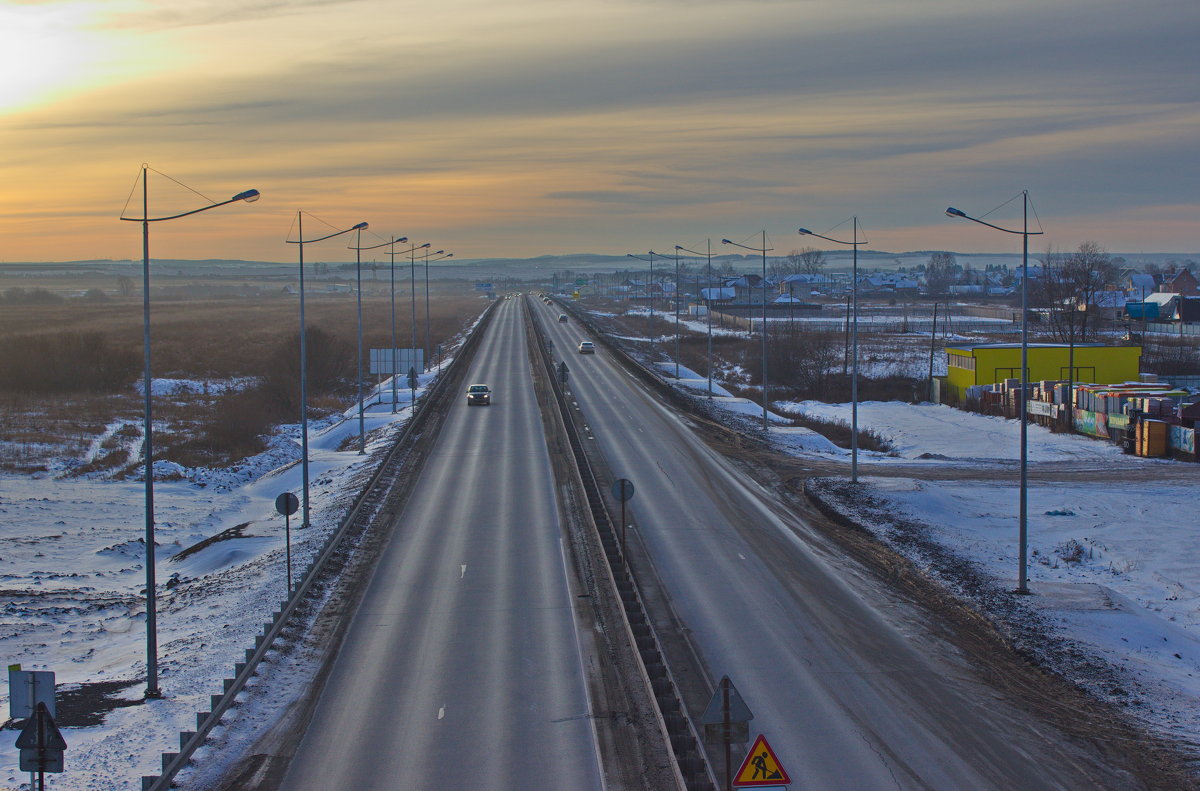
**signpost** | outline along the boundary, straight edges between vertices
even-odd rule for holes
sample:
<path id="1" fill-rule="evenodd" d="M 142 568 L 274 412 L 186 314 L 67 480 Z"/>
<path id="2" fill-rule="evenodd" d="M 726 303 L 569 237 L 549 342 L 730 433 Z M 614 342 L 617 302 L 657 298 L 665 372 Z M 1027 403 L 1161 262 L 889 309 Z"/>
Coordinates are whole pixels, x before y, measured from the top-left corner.
<path id="1" fill-rule="evenodd" d="M 568 380 L 569 370 L 564 360 L 558 367 L 558 371 L 560 386 L 565 387 Z"/>
<path id="2" fill-rule="evenodd" d="M 295 494 L 288 491 L 279 495 L 275 502 L 277 512 L 285 515 L 285 535 L 287 574 L 287 586 L 288 598 L 292 592 L 292 570 L 290 546 L 290 515 L 295 514 L 299 507 L 299 501 Z"/>
<path id="3" fill-rule="evenodd" d="M 45 791 L 44 774 L 64 772 L 64 752 L 67 746 L 53 718 L 55 710 L 55 674 L 51 671 L 22 671 L 19 664 L 9 665 L 10 718 L 27 720 L 14 746 L 19 750 L 19 770 L 31 772 L 30 787 L 32 791 L 36 780 L 38 791 Z"/>
<path id="4" fill-rule="evenodd" d="M 44 773 L 60 773 L 64 771 L 64 752 L 67 746 L 45 703 L 38 703 L 33 717 L 29 719 L 15 743 L 19 751 L 19 770 L 37 774 L 38 789 L 44 791 Z"/>
<path id="5" fill-rule="evenodd" d="M 703 726 L 705 742 L 711 744 L 722 744 L 724 748 L 725 779 L 723 791 L 731 791 L 732 786 L 731 743 L 745 743 L 748 739 L 748 721 L 753 719 L 753 714 L 728 677 L 723 676 L 700 721 Z"/>
<path id="6" fill-rule="evenodd" d="M 626 508 L 625 503 L 632 498 L 635 492 L 634 484 L 627 479 L 621 478 L 613 482 L 612 491 L 613 496 L 621 502 L 621 549 L 622 559 L 624 563 L 628 564 L 626 557 Z"/>

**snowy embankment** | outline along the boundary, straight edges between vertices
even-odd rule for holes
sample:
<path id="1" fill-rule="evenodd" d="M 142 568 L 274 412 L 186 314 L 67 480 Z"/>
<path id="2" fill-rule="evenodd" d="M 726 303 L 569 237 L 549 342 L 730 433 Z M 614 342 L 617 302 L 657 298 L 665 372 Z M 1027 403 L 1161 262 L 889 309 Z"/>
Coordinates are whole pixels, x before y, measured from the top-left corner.
<path id="1" fill-rule="evenodd" d="M 1028 597 L 1010 597 L 1017 616 L 1028 612 L 1061 646 L 1028 646 L 1055 667 L 1055 657 L 1081 651 L 1102 661 L 1103 671 L 1089 678 L 1074 675 L 1089 662 L 1057 668 L 1099 697 L 1123 707 L 1159 733 L 1187 742 L 1200 754 L 1200 544 L 1195 513 L 1200 466 L 1127 456 L 1110 443 L 1075 435 L 1054 434 L 1037 425 L 1029 425 L 1028 461 L 1042 470 L 1096 470 L 1093 481 L 1047 481 L 1037 478 L 1028 485 Z M 916 525 L 921 536 L 895 530 L 889 518 L 856 519 L 935 577 L 946 558 L 963 563 L 997 592 L 1015 589 L 1018 563 L 1018 484 L 1012 473 L 1019 458 L 1019 421 L 968 413 L 944 405 L 868 402 L 859 404 L 859 427 L 885 437 L 894 449 L 888 454 L 860 452 L 860 463 L 927 467 L 920 477 L 872 476 L 860 466 L 860 479 L 867 492 L 909 530 Z M 772 428 L 772 443 L 789 453 L 850 462 L 849 452 L 804 429 Z M 851 404 L 774 403 L 776 410 L 850 423 Z M 756 414 L 740 399 L 715 398 L 714 403 L 738 414 Z M 1174 473 L 1197 473 L 1192 481 L 1155 480 L 1169 465 Z M 988 470 L 1005 469 L 1007 480 L 989 479 Z M 957 580 L 940 577 L 953 590 Z M 1013 609 L 992 616 L 1015 617 Z"/>
<path id="2" fill-rule="evenodd" d="M 282 426 L 265 452 L 226 470 L 187 469 L 157 461 L 154 489 L 160 685 L 165 698 L 145 702 L 146 644 L 143 483 L 70 477 L 0 476 L 0 655 L 27 670 L 55 670 L 59 687 L 59 718 L 67 744 L 65 773 L 50 778 L 49 786 L 64 791 L 138 791 L 141 776 L 160 773 L 162 752 L 177 749 L 179 732 L 195 728 L 195 712 L 209 710 L 209 699 L 286 596 L 285 519 L 274 510 L 275 497 L 284 492 L 301 493 L 299 426 Z M 291 520 L 293 573 L 299 575 L 333 530 L 411 414 L 410 390 L 402 385 L 393 408 L 388 387 L 371 395 L 365 417 L 367 455 L 357 453 L 358 405 L 328 419 L 310 422 L 310 476 L 312 527 L 301 529 L 299 512 Z M 18 771 L 17 730 L 0 734 L 0 791 L 28 788 L 28 776 Z M 155 381 L 153 392 L 173 392 L 179 383 Z M 420 376 L 418 400 L 437 373 Z"/>

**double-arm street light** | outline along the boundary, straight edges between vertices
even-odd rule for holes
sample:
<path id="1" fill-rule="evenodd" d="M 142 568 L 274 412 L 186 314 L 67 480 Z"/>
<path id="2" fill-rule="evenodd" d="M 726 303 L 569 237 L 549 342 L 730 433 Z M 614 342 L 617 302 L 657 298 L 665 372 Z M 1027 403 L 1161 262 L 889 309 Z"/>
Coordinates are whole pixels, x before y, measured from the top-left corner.
<path id="1" fill-rule="evenodd" d="M 447 253 L 443 250 L 439 250 L 432 253 L 429 250 L 430 245 L 426 244 L 424 258 L 424 281 L 425 303 L 425 329 L 424 344 L 425 366 L 426 370 L 430 368 L 429 360 L 431 353 L 430 310 L 429 271 L 429 263 L 453 257 L 454 253 Z"/>
<path id="2" fill-rule="evenodd" d="M 1028 258 L 1029 235 L 1042 235 L 1042 231 L 1032 232 L 1028 230 L 1028 213 L 1029 203 L 1028 190 L 1021 192 L 1023 203 L 1023 225 L 1021 230 L 1014 230 L 998 226 L 967 214 L 953 207 L 946 208 L 946 215 L 969 220 L 1005 233 L 1023 236 L 1021 306 L 1021 393 L 1018 401 L 1020 410 L 1020 474 L 1019 497 L 1019 556 L 1018 583 L 1015 593 L 1028 595 L 1027 576 L 1027 436 L 1028 354 Z"/>
<path id="3" fill-rule="evenodd" d="M 229 199 L 196 209 L 168 216 L 152 218 L 148 217 L 148 166 L 143 164 L 141 176 L 143 188 L 142 217 L 119 217 L 121 221 L 142 222 L 143 255 L 144 423 L 145 554 L 147 635 L 147 677 L 146 698 L 158 698 L 162 696 L 158 683 L 154 517 L 153 459 L 152 389 L 151 357 L 149 223 L 177 219 L 236 202 L 255 202 L 260 196 L 259 190 L 252 189 L 241 192 Z"/>
<path id="4" fill-rule="evenodd" d="M 705 301 L 707 321 L 707 395 L 710 400 L 713 396 L 712 320 L 711 293 L 712 277 L 711 254 L 711 239 L 706 239 L 706 252 L 695 251 L 679 245 L 673 245 L 676 253 L 681 251 L 698 256 L 704 256 L 707 262 L 706 269 L 709 288 L 709 299 Z"/>
<path id="5" fill-rule="evenodd" d="M 627 257 L 649 262 L 650 266 L 650 284 L 648 292 L 649 317 L 648 318 L 648 335 L 651 351 L 652 353 L 654 348 L 653 309 L 653 296 L 652 292 L 654 281 L 654 260 L 656 253 L 652 250 L 648 252 L 648 258 L 627 253 Z"/>
<path id="6" fill-rule="evenodd" d="M 412 251 L 408 250 L 397 251 L 394 246 L 408 242 L 408 237 L 392 238 L 388 242 L 354 249 L 359 250 L 371 250 L 387 247 L 390 260 L 389 272 L 390 276 L 390 319 L 392 390 L 392 413 L 396 414 L 397 392 L 395 306 L 395 255 Z M 361 297 L 360 295 L 359 326 L 359 363 L 360 367 L 359 382 L 360 449 L 361 454 L 364 445 L 363 438 L 361 355 L 361 335 L 362 331 L 361 316 Z"/>
<path id="7" fill-rule="evenodd" d="M 797 229 L 799 234 L 817 237 L 834 243 L 853 246 L 852 271 L 852 368 L 851 386 L 852 408 L 851 435 L 851 483 L 858 483 L 858 354 L 857 341 L 858 307 L 857 251 L 859 245 L 857 216 L 852 218 L 853 236 L 851 241 L 839 240 L 813 232 L 804 228 Z"/>
<path id="8" fill-rule="evenodd" d="M 772 249 L 767 247 L 766 234 L 765 228 L 762 232 L 762 248 L 752 247 L 726 239 L 721 239 L 722 243 L 761 253 L 762 257 L 763 316 L 762 333 L 762 357 L 761 361 L 762 373 L 763 401 L 763 429 L 765 433 L 769 430 L 768 417 L 768 400 L 767 323 L 767 262 L 766 253 Z"/>
<path id="9" fill-rule="evenodd" d="M 307 356 L 305 310 L 304 267 L 304 245 L 322 241 L 356 231 L 361 232 L 369 227 L 368 222 L 361 222 L 351 227 L 312 239 L 305 239 L 303 235 L 303 212 L 298 210 L 297 217 L 298 231 L 296 240 L 286 240 L 287 243 L 297 244 L 299 249 L 299 305 L 300 339 L 300 401 L 302 460 L 302 527 L 308 528 L 310 521 L 310 498 L 307 399 Z"/>

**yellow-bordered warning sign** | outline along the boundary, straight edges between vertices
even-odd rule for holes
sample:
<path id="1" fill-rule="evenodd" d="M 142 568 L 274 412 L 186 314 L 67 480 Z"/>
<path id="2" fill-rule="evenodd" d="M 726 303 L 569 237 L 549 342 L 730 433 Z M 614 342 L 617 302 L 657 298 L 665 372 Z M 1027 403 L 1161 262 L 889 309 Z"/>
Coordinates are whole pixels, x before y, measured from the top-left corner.
<path id="1" fill-rule="evenodd" d="M 759 734 L 731 783 L 735 787 L 777 786 L 790 784 L 790 778 L 764 736 Z"/>

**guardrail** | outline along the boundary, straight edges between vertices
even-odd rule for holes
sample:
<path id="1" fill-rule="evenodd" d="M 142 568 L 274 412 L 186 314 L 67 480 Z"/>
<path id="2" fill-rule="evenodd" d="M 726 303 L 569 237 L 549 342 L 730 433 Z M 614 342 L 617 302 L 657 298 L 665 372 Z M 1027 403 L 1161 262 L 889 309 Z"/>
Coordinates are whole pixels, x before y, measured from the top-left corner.
<path id="1" fill-rule="evenodd" d="M 210 711 L 196 713 L 196 730 L 179 733 L 180 751 L 162 753 L 162 771 L 160 775 L 142 776 L 142 791 L 167 791 L 178 773 L 186 767 L 195 751 L 204 744 L 210 733 L 256 671 L 259 664 L 311 589 L 314 583 L 353 526 L 361 526 L 360 520 L 369 520 L 388 494 L 395 477 L 409 456 L 417 439 L 437 429 L 445 409 L 440 409 L 460 384 L 481 337 L 492 318 L 497 302 L 492 302 L 459 350 L 450 366 L 439 375 L 432 389 L 421 399 L 398 439 L 364 488 L 355 499 L 336 529 L 330 535 L 316 557 L 295 583 L 287 599 L 255 639 L 254 647 L 245 650 L 245 660 L 234 664 L 234 676 L 223 680 L 223 693 L 210 696 Z"/>
<path id="2" fill-rule="evenodd" d="M 678 688 L 665 660 L 661 644 L 650 619 L 637 583 L 622 552 L 621 543 L 601 489 L 586 454 L 569 405 L 557 376 L 540 321 L 532 315 L 531 323 L 542 362 L 569 440 L 592 516 L 600 537 L 610 573 L 619 593 L 627 624 L 648 680 L 671 747 L 680 778 L 689 791 L 714 791 L 716 784 L 694 725 L 678 692 Z"/>

